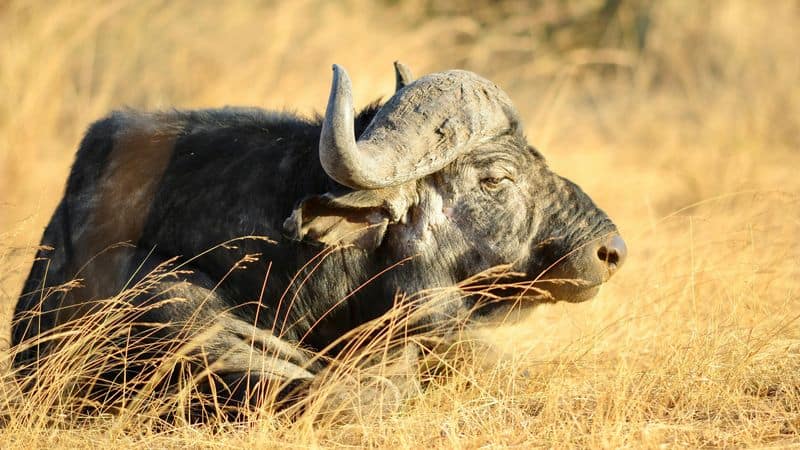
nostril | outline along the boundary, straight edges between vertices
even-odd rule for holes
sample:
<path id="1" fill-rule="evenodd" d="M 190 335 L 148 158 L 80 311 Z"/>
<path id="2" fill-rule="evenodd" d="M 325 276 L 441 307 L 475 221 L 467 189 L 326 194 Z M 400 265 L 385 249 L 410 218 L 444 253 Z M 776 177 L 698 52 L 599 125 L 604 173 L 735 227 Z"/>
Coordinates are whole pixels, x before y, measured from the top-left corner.
<path id="1" fill-rule="evenodd" d="M 619 262 L 620 258 L 619 254 L 616 249 L 610 248 L 604 245 L 599 248 L 597 252 L 597 255 L 599 259 L 607 263 L 607 264 L 616 266 Z"/>
<path id="2" fill-rule="evenodd" d="M 611 274 L 621 267 L 625 262 L 627 254 L 627 247 L 623 239 L 618 235 L 614 235 L 600 246 L 597 251 L 597 257 L 602 261 L 609 271 L 609 274 Z"/>

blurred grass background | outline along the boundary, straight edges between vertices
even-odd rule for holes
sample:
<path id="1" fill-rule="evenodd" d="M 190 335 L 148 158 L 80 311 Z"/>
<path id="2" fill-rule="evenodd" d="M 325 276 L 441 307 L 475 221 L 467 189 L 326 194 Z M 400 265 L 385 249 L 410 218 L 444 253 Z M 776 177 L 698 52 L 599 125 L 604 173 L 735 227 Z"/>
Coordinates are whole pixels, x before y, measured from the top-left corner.
<path id="1" fill-rule="evenodd" d="M 579 183 L 615 221 L 630 245 L 629 263 L 595 300 L 585 304 L 544 306 L 523 323 L 484 333 L 515 356 L 511 367 L 473 368 L 461 378 L 432 390 L 390 419 L 365 418 L 348 426 L 277 425 L 267 420 L 261 427 L 220 435 L 187 427 L 163 432 L 147 428 L 132 430 L 116 422 L 82 431 L 53 433 L 36 421 L 14 420 L 16 408 L 0 389 L 0 404 L 9 420 L 0 433 L 9 446 L 97 446 L 115 439 L 121 446 L 208 446 L 357 445 L 472 448 L 487 445 L 620 447 L 797 445 L 800 428 L 800 283 L 800 51 L 800 2 L 791 0 L 751 1 L 542 0 L 245 1 L 159 1 L 57 2 L 0 0 L 0 341 L 7 339 L 9 316 L 44 226 L 61 194 L 78 141 L 88 124 L 114 109 L 125 107 L 152 109 L 250 105 L 310 114 L 325 109 L 332 62 L 348 68 L 359 106 L 393 93 L 392 61 L 404 61 L 417 75 L 454 68 L 473 70 L 505 88 L 521 112 L 530 142 L 542 151 L 556 171 Z"/>

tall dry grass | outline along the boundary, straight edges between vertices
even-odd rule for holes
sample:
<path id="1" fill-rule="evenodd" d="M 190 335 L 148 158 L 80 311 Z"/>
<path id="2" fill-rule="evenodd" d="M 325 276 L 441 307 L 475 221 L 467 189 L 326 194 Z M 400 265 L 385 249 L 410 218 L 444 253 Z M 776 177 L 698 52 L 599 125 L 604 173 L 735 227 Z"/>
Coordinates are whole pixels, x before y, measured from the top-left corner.
<path id="1" fill-rule="evenodd" d="M 20 397 L 7 369 L 0 385 L 3 447 L 177 447 L 290 446 L 477 447 L 494 445 L 559 447 L 784 446 L 799 444 L 800 418 L 800 272 L 800 87 L 800 5 L 795 1 L 648 1 L 456 2 L 407 1 L 395 2 L 167 2 L 17 2 L 0 2 L 0 334 L 6 340 L 11 311 L 44 225 L 61 194 L 76 144 L 89 122 L 122 105 L 148 109 L 243 104 L 311 112 L 323 109 L 333 61 L 350 69 L 358 104 L 392 92 L 391 62 L 398 58 L 420 73 L 459 67 L 482 73 L 506 89 L 525 118 L 529 140 L 542 150 L 556 170 L 577 182 L 615 219 L 630 247 L 629 263 L 595 300 L 583 304 L 542 306 L 520 324 L 482 331 L 483 336 L 509 355 L 492 363 L 464 363 L 393 413 L 362 415 L 346 424 L 305 420 L 290 422 L 266 414 L 251 427 L 164 426 L 134 413 L 100 417 L 78 426 L 51 415 L 59 397 Z M 64 379 L 82 368 L 64 361 Z M 0 363 L 7 365 L 9 354 L 4 348 Z"/>

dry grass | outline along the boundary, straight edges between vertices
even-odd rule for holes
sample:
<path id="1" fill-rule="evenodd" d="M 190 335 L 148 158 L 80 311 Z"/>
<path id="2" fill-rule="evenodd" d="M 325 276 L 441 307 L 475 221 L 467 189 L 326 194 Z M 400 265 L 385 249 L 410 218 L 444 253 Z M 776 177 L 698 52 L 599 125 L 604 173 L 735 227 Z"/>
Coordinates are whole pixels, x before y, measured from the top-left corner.
<path id="1" fill-rule="evenodd" d="M 467 363 L 392 414 L 363 415 L 347 425 L 305 420 L 291 423 L 267 414 L 253 426 L 216 429 L 186 426 L 159 426 L 134 414 L 98 418 L 78 428 L 51 414 L 60 399 L 52 395 L 20 400 L 9 374 L 0 375 L 0 415 L 6 417 L 0 435 L 4 447 L 236 447 L 343 446 L 420 447 L 543 446 L 547 447 L 780 446 L 800 445 L 800 241 L 800 58 L 800 6 L 796 1 L 626 2 L 610 17 L 588 16 L 601 2 L 575 0 L 532 7 L 526 2 L 476 2 L 467 9 L 454 2 L 227 2 L 115 1 L 102 4 L 0 1 L 0 339 L 6 340 L 11 310 L 42 230 L 59 198 L 79 136 L 91 121 L 122 105 L 146 108 L 210 106 L 240 104 L 311 111 L 323 109 L 333 61 L 349 68 L 359 104 L 392 93 L 391 61 L 399 58 L 419 73 L 461 67 L 484 74 L 508 90 L 526 120 L 529 139 L 543 151 L 555 169 L 577 182 L 616 220 L 631 249 L 628 264 L 595 300 L 584 304 L 543 306 L 522 323 L 482 333 L 512 356 L 496 364 Z M 63 379 L 81 368 L 64 364 Z M 7 364 L 8 353 L 3 345 L 0 364 Z"/>

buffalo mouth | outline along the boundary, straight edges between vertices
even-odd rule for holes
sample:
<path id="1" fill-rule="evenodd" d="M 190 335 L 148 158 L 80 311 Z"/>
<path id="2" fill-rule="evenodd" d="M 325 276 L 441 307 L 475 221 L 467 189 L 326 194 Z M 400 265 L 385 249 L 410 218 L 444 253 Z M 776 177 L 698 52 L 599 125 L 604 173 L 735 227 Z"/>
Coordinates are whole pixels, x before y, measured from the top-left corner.
<path id="1" fill-rule="evenodd" d="M 545 279 L 537 282 L 535 286 L 545 292 L 545 297 L 550 296 L 552 302 L 563 301 L 573 303 L 578 303 L 590 300 L 598 294 L 602 286 L 602 282 L 594 283 L 579 279 Z"/>
<path id="2" fill-rule="evenodd" d="M 480 309 L 490 310 L 496 307 L 512 304 L 523 308 L 546 304 L 561 302 L 578 303 L 590 300 L 598 294 L 604 281 L 593 281 L 575 278 L 556 278 L 530 277 L 520 273 L 506 273 L 495 278 L 490 284 L 486 283 L 461 287 L 476 299 L 475 305 Z"/>
<path id="3" fill-rule="evenodd" d="M 461 285 L 461 289 L 474 300 L 470 302 L 482 313 L 510 305 L 523 308 L 540 304 L 561 302 L 578 303 L 590 300 L 598 294 L 603 284 L 609 280 L 618 270 L 626 259 L 627 249 L 623 240 L 616 232 L 612 232 L 557 259 L 551 254 L 542 259 L 556 261 L 548 266 L 527 267 L 521 268 L 519 263 L 496 267 L 473 277 Z"/>
<path id="4" fill-rule="evenodd" d="M 523 276 L 507 278 L 491 287 L 472 292 L 467 297 L 467 306 L 471 312 L 470 316 L 485 324 L 503 324 L 514 323 L 526 317 L 526 313 L 543 304 L 552 304 L 560 302 L 577 303 L 587 301 L 595 297 L 601 289 L 602 283 L 590 284 L 581 280 L 560 280 L 527 279 Z"/>
<path id="5" fill-rule="evenodd" d="M 528 287 L 521 286 L 508 288 L 504 293 L 504 297 L 511 299 L 517 298 L 524 302 L 529 304 L 552 303 L 561 302 L 578 303 L 590 300 L 596 296 L 599 292 L 603 283 L 601 282 L 592 282 L 580 279 L 559 278 L 557 279 L 540 279 L 533 281 L 527 281 Z"/>
<path id="6" fill-rule="evenodd" d="M 533 287 L 538 291 L 543 291 L 545 297 L 549 296 L 552 302 L 563 301 L 574 303 L 584 302 L 593 298 L 598 294 L 602 285 L 610 279 L 624 263 L 627 255 L 627 248 L 625 242 L 617 232 L 611 232 L 576 249 L 559 258 L 555 259 L 555 263 L 543 269 L 528 270 L 529 277 L 534 279 Z"/>

